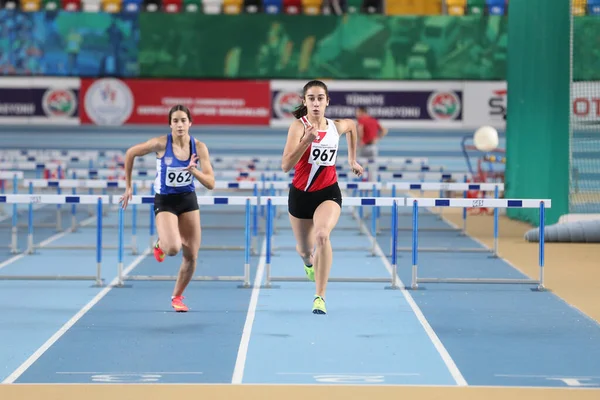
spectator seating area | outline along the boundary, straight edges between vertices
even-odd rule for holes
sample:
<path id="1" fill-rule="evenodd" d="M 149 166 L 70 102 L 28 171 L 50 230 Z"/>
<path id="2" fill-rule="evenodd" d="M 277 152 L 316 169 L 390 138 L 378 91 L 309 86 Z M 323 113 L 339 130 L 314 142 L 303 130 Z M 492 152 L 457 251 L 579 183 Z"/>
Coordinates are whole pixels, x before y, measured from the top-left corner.
<path id="1" fill-rule="evenodd" d="M 229 14 L 252 13 L 317 15 L 324 14 L 346 14 L 359 13 L 393 15 L 471 15 L 475 14 L 494 15 L 507 15 L 510 0 L 0 0 L 0 9 L 18 9 L 24 11 L 57 10 L 96 12 L 169 12 L 173 13 L 184 12 L 195 12 L 209 14 Z M 572 7 L 574 16 L 591 15 L 600 15 L 600 0 L 573 0 Z"/>

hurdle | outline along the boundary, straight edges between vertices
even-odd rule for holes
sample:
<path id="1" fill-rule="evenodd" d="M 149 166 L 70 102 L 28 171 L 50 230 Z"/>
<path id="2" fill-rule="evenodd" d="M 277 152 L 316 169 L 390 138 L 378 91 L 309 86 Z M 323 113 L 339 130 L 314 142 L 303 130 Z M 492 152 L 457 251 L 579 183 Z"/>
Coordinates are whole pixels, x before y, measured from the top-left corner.
<path id="1" fill-rule="evenodd" d="M 5 180 L 12 180 L 13 195 L 18 192 L 18 181 L 24 177 L 23 171 L 0 171 L 0 195 L 4 195 L 6 191 Z M 12 254 L 18 253 L 18 216 L 17 204 L 15 203 L 12 207 L 11 234 L 11 243 L 8 245 L 3 245 L 2 248 L 9 248 Z M 4 214 L 4 208 L 2 203 L 0 201 L 0 211 Z"/>
<path id="2" fill-rule="evenodd" d="M 418 289 L 420 283 L 478 283 L 501 284 L 536 284 L 539 291 L 544 290 L 544 241 L 545 209 L 551 207 L 551 199 L 459 199 L 437 198 L 406 198 L 406 206 L 412 206 L 413 225 L 412 244 L 411 248 L 412 256 L 412 275 L 410 289 Z M 419 207 L 492 207 L 496 209 L 501 208 L 539 208 L 539 227 L 540 231 L 539 250 L 539 275 L 538 279 L 513 279 L 475 278 L 418 278 L 418 254 L 420 250 L 418 247 L 418 211 Z M 495 226 L 495 236 L 497 236 L 497 223 Z"/>
<path id="3" fill-rule="evenodd" d="M 419 181 L 424 182 L 429 181 L 436 182 L 440 182 L 444 180 L 462 181 L 466 181 L 466 179 L 472 179 L 472 174 L 467 172 L 388 172 L 381 172 L 377 173 L 376 178 L 377 181 L 391 181 L 401 179 L 412 181 Z"/>
<path id="4" fill-rule="evenodd" d="M 0 275 L 0 280 L 94 280 L 97 286 L 103 286 L 103 281 L 101 277 L 102 249 L 102 208 L 103 204 L 109 204 L 110 200 L 109 196 L 84 195 L 80 196 L 62 195 L 57 195 L 53 194 L 45 195 L 13 194 L 0 195 L 0 203 L 15 204 L 29 204 L 29 222 L 28 247 L 24 254 L 33 254 L 33 204 L 96 204 L 97 208 L 96 219 L 97 223 L 96 246 L 90 246 L 96 250 L 96 275 Z M 47 248 L 44 244 L 38 248 Z"/>
<path id="5" fill-rule="evenodd" d="M 67 176 L 71 176 L 75 178 L 93 179 L 100 178 L 125 178 L 125 169 L 116 169 L 100 168 L 96 169 L 78 168 L 69 168 L 66 172 Z M 156 176 L 156 169 L 132 169 L 132 178 L 149 179 L 154 179 Z"/>
<path id="6" fill-rule="evenodd" d="M 258 197 L 235 196 L 229 197 L 205 196 L 207 197 L 198 197 L 199 205 L 244 205 L 245 209 L 244 256 L 244 274 L 239 276 L 193 276 L 192 281 L 239 281 L 243 283 L 239 287 L 250 288 L 250 263 L 251 241 L 251 206 L 258 204 Z M 124 214 L 123 208 L 119 206 L 118 252 L 117 275 L 117 287 L 124 287 L 124 281 L 175 281 L 178 276 L 156 275 L 133 275 L 124 273 L 123 264 L 123 242 L 124 228 L 123 224 Z M 153 205 L 154 201 L 154 196 L 133 196 L 128 204 L 148 204 Z M 119 204 L 120 200 L 118 196 L 113 196 L 112 200 L 113 204 Z M 206 246 L 201 246 L 201 249 L 206 249 Z"/>
<path id="7" fill-rule="evenodd" d="M 424 182 L 420 183 L 398 182 L 386 182 L 384 185 L 385 189 L 391 190 L 391 196 L 396 198 L 398 190 L 409 191 L 415 190 L 424 191 L 439 191 L 441 197 L 443 197 L 443 192 L 463 192 L 465 199 L 468 191 L 477 191 L 493 193 L 495 198 L 498 198 L 500 192 L 504 192 L 504 183 L 464 183 L 442 182 Z M 463 208 L 462 219 L 463 224 L 461 230 L 461 234 L 466 234 L 467 220 L 467 207 Z M 428 228 L 420 230 L 438 231 L 455 230 L 458 228 L 450 227 Z M 413 227 L 399 227 L 400 230 L 411 230 Z"/>
<path id="8" fill-rule="evenodd" d="M 70 179 L 47 180 L 43 179 L 28 179 L 24 181 L 30 189 L 30 194 L 33 194 L 32 188 L 56 188 L 60 195 L 60 189 L 72 189 L 75 196 L 77 188 L 84 189 L 89 189 L 91 195 L 93 189 L 102 189 L 102 194 L 107 195 L 109 189 L 125 189 L 127 183 L 123 180 L 116 181 L 89 179 L 84 180 Z M 132 204 L 132 218 L 131 225 L 125 226 L 132 229 L 131 243 L 127 248 L 132 250 L 132 254 L 138 254 L 137 235 L 138 229 L 144 227 L 149 229 L 150 241 L 149 247 L 153 246 L 153 237 L 155 233 L 153 205 L 149 205 L 149 223 L 142 227 L 138 221 L 138 204 Z M 216 186 L 220 188 L 253 189 L 254 195 L 258 196 L 258 188 L 263 186 L 261 182 L 221 182 L 217 181 Z M 258 225 L 257 206 L 253 205 L 252 242 L 251 248 L 252 254 L 256 254 L 256 240 L 258 233 Z M 138 195 L 138 188 L 145 189 L 150 189 L 150 193 L 153 195 L 154 182 L 149 180 L 132 180 L 133 195 Z M 71 231 L 76 231 L 81 225 L 77 222 L 75 204 L 73 203 L 71 211 Z M 243 250 L 243 246 L 206 246 L 205 249 L 218 250 Z M 203 224 L 203 229 L 236 229 L 237 227 L 218 225 L 209 225 Z M 57 230 L 62 226 L 61 215 L 57 210 Z M 105 223 L 104 228 L 117 228 L 119 224 Z M 108 249 L 113 249 L 117 246 L 104 246 Z M 104 215 L 108 215 L 105 210 Z M 201 188 L 197 187 L 197 191 Z"/>
<path id="9" fill-rule="evenodd" d="M 287 204 L 287 197 L 276 196 L 270 197 L 268 196 L 261 198 L 261 202 L 266 202 L 267 208 L 266 260 L 265 265 L 265 282 L 264 287 L 268 288 L 272 287 L 271 282 L 308 282 L 307 277 L 273 276 L 271 272 L 271 252 L 273 239 L 272 236 L 273 232 L 272 228 L 273 224 L 273 207 L 277 205 Z M 378 206 L 391 207 L 393 217 L 391 218 L 392 231 L 396 232 L 398 208 L 405 205 L 405 198 L 359 197 L 348 197 L 343 200 L 343 206 Z M 330 277 L 328 282 L 354 282 L 377 283 L 391 283 L 385 289 L 399 289 L 397 270 L 397 253 L 394 249 L 392 253 L 392 270 L 389 278 L 367 278 L 345 277 Z M 377 241 L 374 235 L 371 240 L 372 244 L 369 248 L 374 255 L 376 251 Z M 396 245 L 397 237 L 397 233 L 395 233 L 394 245 Z M 361 249 L 358 247 L 352 247 L 353 250 Z M 334 250 L 340 250 L 340 248 L 335 248 Z"/>

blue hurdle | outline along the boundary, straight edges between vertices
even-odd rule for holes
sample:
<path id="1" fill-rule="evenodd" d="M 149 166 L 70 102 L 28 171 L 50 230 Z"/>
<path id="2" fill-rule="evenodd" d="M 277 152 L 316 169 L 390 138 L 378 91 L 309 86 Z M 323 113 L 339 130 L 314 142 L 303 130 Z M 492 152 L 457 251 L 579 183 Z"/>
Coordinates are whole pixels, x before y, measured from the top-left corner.
<path id="1" fill-rule="evenodd" d="M 233 196 L 231 197 L 209 196 L 198 198 L 199 205 L 241 205 L 245 206 L 245 218 L 244 235 L 245 243 L 243 247 L 244 251 L 244 274 L 239 276 L 194 276 L 191 280 L 198 281 L 239 281 L 243 284 L 239 286 L 246 288 L 250 287 L 250 265 L 251 243 L 251 207 L 258 204 L 258 197 Z M 117 286 L 123 287 L 125 281 L 135 280 L 136 281 L 173 281 L 177 279 L 177 276 L 139 275 L 125 274 L 123 268 L 123 238 L 124 228 L 123 224 L 124 210 L 119 206 L 119 229 L 118 244 L 119 242 L 117 273 L 118 279 Z M 128 204 L 149 204 L 151 207 L 154 203 L 154 196 L 133 196 Z M 120 204 L 119 197 L 113 195 L 112 204 Z M 207 246 L 201 246 L 201 249 L 207 249 Z"/>
<path id="2" fill-rule="evenodd" d="M 96 217 L 97 225 L 96 244 L 89 247 L 96 249 L 96 275 L 83 275 L 79 276 L 59 275 L 0 275 L 0 280 L 94 280 L 97 286 L 102 286 L 103 282 L 101 275 L 102 249 L 102 208 L 103 204 L 109 204 L 111 199 L 107 196 L 86 195 L 80 196 L 60 195 L 12 194 L 0 195 L 0 203 L 15 204 L 29 204 L 29 219 L 28 246 L 24 254 L 30 254 L 34 253 L 34 247 L 45 248 L 58 248 L 43 245 L 39 246 L 34 246 L 33 241 L 33 204 L 96 204 L 97 208 Z M 70 248 L 66 246 L 62 248 Z"/>
<path id="3" fill-rule="evenodd" d="M 545 209 L 551 207 L 551 199 L 460 199 L 438 198 L 406 198 L 406 205 L 412 207 L 413 223 L 412 232 L 412 245 L 411 249 L 412 257 L 412 276 L 410 288 L 417 289 L 419 283 L 495 283 L 518 284 L 536 284 L 538 290 L 544 290 L 544 241 Z M 469 207 L 476 208 L 480 207 L 507 208 L 539 208 L 539 225 L 540 229 L 539 252 L 539 279 L 504 279 L 482 278 L 418 278 L 418 253 L 420 250 L 418 246 L 418 207 Z M 498 234 L 498 228 L 496 223 L 494 230 L 495 238 Z M 397 237 L 397 232 L 393 234 Z M 497 242 L 495 246 L 497 252 Z"/>
<path id="4" fill-rule="evenodd" d="M 282 205 L 287 204 L 287 197 L 275 196 L 268 196 L 261 198 L 261 203 L 266 201 L 267 207 L 267 219 L 266 226 L 267 230 L 266 239 L 265 288 L 272 288 L 271 282 L 308 282 L 307 277 L 273 276 L 271 272 L 271 260 L 273 245 L 273 221 L 274 215 L 273 208 L 277 205 Z M 348 197 L 343 199 L 343 207 L 367 206 L 376 207 L 391 207 L 394 214 L 397 214 L 398 207 L 405 206 L 405 198 L 375 197 Z M 389 289 L 399 289 L 397 270 L 397 258 L 393 257 L 392 270 L 389 278 L 379 278 L 333 277 L 328 280 L 331 282 L 377 282 L 390 283 Z M 376 253 L 377 242 L 373 234 L 371 237 L 371 246 L 368 247 L 372 254 Z M 392 218 L 392 230 L 394 231 L 394 224 L 398 221 Z M 374 221 L 371 227 L 371 231 L 374 232 L 376 228 Z M 354 246 L 348 249 L 356 250 L 361 248 Z M 341 250 L 337 246 L 334 250 Z M 371 214 L 375 217 L 375 212 Z"/>

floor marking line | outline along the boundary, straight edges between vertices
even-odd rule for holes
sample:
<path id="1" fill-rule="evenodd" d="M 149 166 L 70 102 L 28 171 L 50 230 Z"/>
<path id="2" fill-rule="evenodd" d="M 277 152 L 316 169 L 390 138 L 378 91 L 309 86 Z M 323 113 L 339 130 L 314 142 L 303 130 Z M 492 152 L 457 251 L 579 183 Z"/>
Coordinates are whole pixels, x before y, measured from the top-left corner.
<path id="1" fill-rule="evenodd" d="M 80 319 L 95 305 L 104 297 L 108 294 L 113 287 L 118 283 L 118 277 L 115 277 L 108 286 L 103 289 L 68 321 L 51 337 L 39 348 L 23 363 L 2 382 L 3 384 L 12 383 L 20 376 L 35 362 L 57 341 Z M 124 271 L 124 275 L 128 274 L 132 270 L 146 257 L 151 253 L 151 249 L 147 248 L 144 252 L 137 257 Z"/>
<path id="2" fill-rule="evenodd" d="M 64 371 L 62 372 L 56 372 L 56 374 L 79 375 L 96 375 L 94 374 L 103 375 L 140 375 L 151 374 L 172 375 L 199 375 L 204 373 L 202 372 L 82 372 L 76 371 L 78 372 L 72 372 Z"/>
<path id="3" fill-rule="evenodd" d="M 242 383 L 245 366 L 251 333 L 256 313 L 260 289 L 266 264 L 266 237 L 264 238 L 262 246 L 256 274 L 252 290 L 251 297 L 240 343 L 237 356 L 232 378 L 232 384 L 240 384 Z"/>
<path id="4" fill-rule="evenodd" d="M 396 281 L 400 287 L 401 292 L 407 302 L 438 352 L 450 373 L 458 386 L 468 386 L 468 384 L 443 344 L 429 323 L 409 292 L 405 288 L 405 286 L 398 275 L 396 273 Z M 364 232 L 371 242 L 374 247 L 375 252 L 380 258 L 391 276 L 392 272 L 392 266 L 380 246 L 376 239 L 371 233 L 359 216 L 355 209 L 356 218 L 360 226 L 360 230 Z"/>
<path id="5" fill-rule="evenodd" d="M 71 229 L 73 228 L 67 228 L 67 229 L 52 236 L 37 244 L 37 247 L 43 247 L 65 236 L 70 233 L 74 233 L 77 232 Z M 22 252 L 6 260 L 0 264 L 0 269 L 1 269 L 28 255 L 27 249 Z M 86 226 L 97 219 L 97 216 L 92 216 L 82 221 L 79 225 L 82 226 Z"/>
<path id="6" fill-rule="evenodd" d="M 358 376 L 376 375 L 381 376 L 418 376 L 422 375 L 418 373 L 393 373 L 371 372 L 313 372 L 315 373 L 301 372 L 296 373 L 294 372 L 277 372 L 276 375 L 335 375 Z"/>

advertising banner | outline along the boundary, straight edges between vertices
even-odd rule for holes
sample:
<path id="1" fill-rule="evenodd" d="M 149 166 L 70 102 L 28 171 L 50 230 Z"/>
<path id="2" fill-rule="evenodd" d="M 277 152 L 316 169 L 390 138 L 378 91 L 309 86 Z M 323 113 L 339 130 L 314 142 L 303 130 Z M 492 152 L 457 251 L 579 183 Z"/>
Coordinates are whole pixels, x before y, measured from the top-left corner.
<path id="1" fill-rule="evenodd" d="M 168 126 L 168 112 L 174 106 L 180 104 L 188 107 L 192 114 L 193 124 L 210 125 L 268 125 L 270 120 L 270 90 L 268 82 L 240 81 L 150 80 L 122 80 L 111 78 L 95 80 L 82 80 L 82 105 L 81 109 L 82 123 L 99 125 L 116 126 L 128 124 L 152 124 Z"/>
<path id="2" fill-rule="evenodd" d="M 465 97 L 464 108 L 464 121 L 465 127 L 475 129 L 481 126 L 486 125 L 492 126 L 503 131 L 506 127 L 507 85 L 505 81 L 492 81 L 490 82 L 464 82 L 464 89 Z"/>
<path id="3" fill-rule="evenodd" d="M 354 119 L 357 107 L 366 107 L 368 113 L 382 122 L 388 128 L 460 128 L 463 124 L 463 83 L 451 82 L 371 82 L 367 83 L 359 81 L 333 81 L 325 82 L 328 86 L 330 101 L 325 116 L 332 119 L 349 118 Z M 277 127 L 288 126 L 293 119 L 292 112 L 301 102 L 302 90 L 305 81 L 271 81 L 273 119 L 270 126 Z"/>
<path id="4" fill-rule="evenodd" d="M 0 82 L 0 124 L 31 124 L 54 125 L 79 125 L 78 103 L 80 80 L 76 78 L 47 78 L 1 77 Z"/>
<path id="5" fill-rule="evenodd" d="M 506 129 L 507 97 L 507 83 L 503 81 L 495 81 L 491 82 L 464 82 L 464 89 L 465 98 L 464 103 L 464 128 L 477 128 L 483 125 L 490 125 L 502 130 Z M 577 131 L 588 131 L 600 129 L 600 81 L 573 82 L 572 91 L 571 118 L 573 129 Z"/>
<path id="6" fill-rule="evenodd" d="M 589 82 L 574 82 L 572 90 L 572 103 L 571 118 L 573 125 L 573 129 L 577 131 L 600 131 L 600 81 L 591 81 Z"/>

